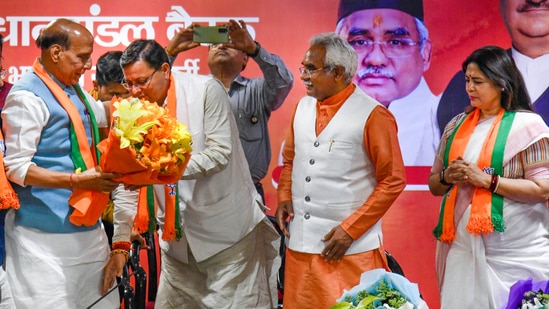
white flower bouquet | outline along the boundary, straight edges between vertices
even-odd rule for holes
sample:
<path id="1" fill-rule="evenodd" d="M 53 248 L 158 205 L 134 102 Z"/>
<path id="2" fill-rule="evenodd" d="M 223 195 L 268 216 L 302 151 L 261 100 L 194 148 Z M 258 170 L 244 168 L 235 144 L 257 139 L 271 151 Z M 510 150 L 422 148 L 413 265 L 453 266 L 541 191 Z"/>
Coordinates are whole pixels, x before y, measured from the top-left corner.
<path id="1" fill-rule="evenodd" d="M 427 304 L 421 299 L 417 285 L 409 281 L 404 277 L 398 274 L 387 272 L 383 269 L 377 269 L 365 272 L 361 275 L 360 284 L 345 292 L 330 309 L 428 309 Z"/>

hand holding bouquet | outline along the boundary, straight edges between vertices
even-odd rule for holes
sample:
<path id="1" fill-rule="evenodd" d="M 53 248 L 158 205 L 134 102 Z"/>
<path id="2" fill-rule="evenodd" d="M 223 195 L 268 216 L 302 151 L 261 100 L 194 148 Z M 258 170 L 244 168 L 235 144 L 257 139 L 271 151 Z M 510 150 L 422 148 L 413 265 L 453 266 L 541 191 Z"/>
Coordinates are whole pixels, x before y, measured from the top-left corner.
<path id="1" fill-rule="evenodd" d="M 135 98 L 116 100 L 112 105 L 114 110 L 112 114 L 112 125 L 108 138 L 97 146 L 102 153 L 100 165 L 103 170 L 109 172 L 124 174 L 119 180 L 127 184 L 140 185 L 175 183 L 180 179 L 189 160 L 191 149 L 191 137 L 186 126 L 178 122 L 175 117 L 171 116 L 168 110 L 148 101 Z"/>

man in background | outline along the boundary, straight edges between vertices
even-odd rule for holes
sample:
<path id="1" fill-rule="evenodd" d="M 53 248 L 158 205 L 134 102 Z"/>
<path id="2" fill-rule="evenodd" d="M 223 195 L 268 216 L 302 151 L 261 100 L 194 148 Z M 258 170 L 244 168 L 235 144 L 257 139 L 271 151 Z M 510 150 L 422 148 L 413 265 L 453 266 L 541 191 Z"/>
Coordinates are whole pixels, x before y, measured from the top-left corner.
<path id="1" fill-rule="evenodd" d="M 268 127 L 268 121 L 272 112 L 280 108 L 291 89 L 293 84 L 293 76 L 280 57 L 268 51 L 252 38 L 247 29 L 244 21 L 229 20 L 229 30 L 230 42 L 225 44 L 211 44 L 208 51 L 208 65 L 211 74 L 223 84 L 229 94 L 232 110 L 236 120 L 240 138 L 246 157 L 254 184 L 265 202 L 264 194 L 261 181 L 267 173 L 271 158 L 271 148 Z M 174 56 L 183 51 L 199 46 L 201 44 L 192 42 L 194 24 L 176 34 L 176 38 L 171 40 L 166 49 L 169 56 Z M 256 62 L 263 73 L 263 77 L 249 78 L 241 76 L 250 58 Z"/>
<path id="2" fill-rule="evenodd" d="M 512 41 L 512 47 L 509 51 L 523 77 L 535 111 L 541 115 L 549 126 L 549 80 L 546 76 L 549 76 L 549 0 L 500 0 L 500 12 Z M 465 90 L 465 77 L 463 72 L 459 71 L 452 79 L 442 94 L 438 111 L 438 122 L 441 129 L 456 115 L 464 111 L 466 107 L 470 105 L 470 100 Z"/>
<path id="3" fill-rule="evenodd" d="M 128 89 L 123 86 L 124 76 L 120 64 L 120 59 L 123 51 L 109 51 L 99 57 L 96 66 L 95 80 L 93 82 L 93 89 L 89 92 L 95 99 L 101 101 L 105 104 L 110 103 L 111 99 L 115 96 L 119 98 L 125 98 L 130 96 Z"/>
<path id="4" fill-rule="evenodd" d="M 405 166 L 431 166 L 435 156 L 435 152 L 439 142 L 439 130 L 436 120 L 436 114 L 438 99 L 430 90 L 422 75 L 430 66 L 432 47 L 423 19 L 423 4 L 421 0 L 341 0 L 339 4 L 336 32 L 352 45 L 358 55 L 358 68 L 354 81 L 364 92 L 386 106 L 395 117 L 398 127 L 398 136 Z"/>

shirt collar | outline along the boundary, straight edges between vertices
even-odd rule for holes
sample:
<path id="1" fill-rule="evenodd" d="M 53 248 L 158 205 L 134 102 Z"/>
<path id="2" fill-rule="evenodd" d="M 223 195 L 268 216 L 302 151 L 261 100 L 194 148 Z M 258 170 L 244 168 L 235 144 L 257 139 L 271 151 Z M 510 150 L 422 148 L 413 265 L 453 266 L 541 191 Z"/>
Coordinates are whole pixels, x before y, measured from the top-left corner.
<path id="1" fill-rule="evenodd" d="M 322 101 L 316 101 L 319 103 L 323 105 L 331 105 L 336 104 L 339 102 L 343 101 L 353 93 L 356 87 L 356 85 L 352 83 L 349 84 L 349 85 L 344 88 L 344 89 L 330 97 L 329 97 Z"/>

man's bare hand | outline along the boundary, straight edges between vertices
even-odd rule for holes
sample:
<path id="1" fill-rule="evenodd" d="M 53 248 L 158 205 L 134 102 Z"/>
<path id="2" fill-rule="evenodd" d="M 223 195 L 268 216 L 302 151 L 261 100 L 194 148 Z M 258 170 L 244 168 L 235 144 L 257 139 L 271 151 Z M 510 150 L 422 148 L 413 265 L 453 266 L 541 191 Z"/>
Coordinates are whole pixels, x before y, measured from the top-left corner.
<path id="1" fill-rule="evenodd" d="M 338 225 L 322 238 L 322 241 L 326 243 L 325 247 L 321 254 L 325 261 L 330 262 L 330 263 L 335 261 L 339 262 L 343 257 L 353 242 L 354 241 L 341 226 Z"/>
<path id="2" fill-rule="evenodd" d="M 113 286 L 117 277 L 121 277 L 123 273 L 123 268 L 125 264 L 125 255 L 121 253 L 115 254 L 110 257 L 107 263 L 104 268 L 103 273 L 103 280 L 101 292 L 101 295 L 105 295 Z"/>
<path id="3" fill-rule="evenodd" d="M 75 189 L 82 189 L 89 190 L 106 192 L 110 192 L 114 190 L 114 189 L 121 183 L 113 179 L 123 176 L 120 174 L 102 172 L 100 167 L 96 166 L 85 171 L 81 173 L 75 174 L 72 175 L 72 187 Z"/>
<path id="4" fill-rule="evenodd" d="M 178 55 L 181 52 L 200 46 L 201 43 L 193 42 L 193 38 L 194 28 L 199 25 L 193 24 L 177 32 L 173 38 L 169 42 L 165 49 L 168 55 L 174 57 Z"/>
<path id="5" fill-rule="evenodd" d="M 140 249 L 145 249 L 147 250 L 151 248 L 147 245 L 146 239 L 143 236 L 136 232 L 132 230 L 131 235 L 131 242 L 138 241 L 140 244 Z"/>
<path id="6" fill-rule="evenodd" d="M 253 54 L 256 50 L 257 46 L 255 42 L 249 33 L 247 29 L 246 24 L 243 20 L 238 21 L 230 19 L 228 26 L 229 30 L 230 42 L 223 45 L 229 48 L 233 48 L 242 51 L 247 54 Z"/>
<path id="7" fill-rule="evenodd" d="M 289 201 L 284 201 L 279 203 L 278 207 L 275 213 L 277 223 L 280 229 L 287 238 L 289 238 L 290 234 L 286 227 L 286 221 L 289 217 L 291 219 L 290 220 L 294 217 L 293 204 L 291 200 L 287 200 Z"/>

